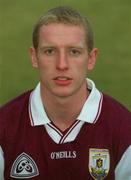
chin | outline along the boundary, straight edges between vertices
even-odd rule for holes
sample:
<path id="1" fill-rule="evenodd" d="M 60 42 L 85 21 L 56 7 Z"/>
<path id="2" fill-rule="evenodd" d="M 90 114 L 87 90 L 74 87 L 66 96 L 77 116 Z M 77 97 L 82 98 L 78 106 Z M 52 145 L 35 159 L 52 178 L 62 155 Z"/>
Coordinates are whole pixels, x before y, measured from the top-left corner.
<path id="1" fill-rule="evenodd" d="M 53 92 L 53 94 L 57 97 L 59 97 L 64 98 L 69 97 L 73 95 L 73 92 L 71 92 L 67 91 L 69 92 L 65 91 L 66 92 L 63 91 L 61 92 Z"/>

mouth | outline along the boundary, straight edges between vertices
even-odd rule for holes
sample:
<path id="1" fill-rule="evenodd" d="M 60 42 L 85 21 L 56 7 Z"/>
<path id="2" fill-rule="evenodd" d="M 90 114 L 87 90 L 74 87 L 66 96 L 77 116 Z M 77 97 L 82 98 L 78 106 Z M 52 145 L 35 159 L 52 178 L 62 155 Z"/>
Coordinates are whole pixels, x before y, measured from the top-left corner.
<path id="1" fill-rule="evenodd" d="M 53 79 L 56 80 L 64 80 L 62 81 L 67 80 L 71 80 L 71 78 L 64 76 L 59 76 Z"/>
<path id="2" fill-rule="evenodd" d="M 72 78 L 64 76 L 60 76 L 56 77 L 53 79 L 56 84 L 58 85 L 65 86 L 71 84 L 72 80 Z"/>

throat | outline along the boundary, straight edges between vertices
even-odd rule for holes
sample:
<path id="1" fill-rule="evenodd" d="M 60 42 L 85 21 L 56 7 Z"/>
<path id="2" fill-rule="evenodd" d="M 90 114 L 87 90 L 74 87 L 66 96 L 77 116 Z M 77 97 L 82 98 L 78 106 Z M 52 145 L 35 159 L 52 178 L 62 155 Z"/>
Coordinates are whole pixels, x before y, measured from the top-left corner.
<path id="1" fill-rule="evenodd" d="M 64 131 L 70 127 L 71 127 L 73 123 L 77 120 L 78 114 L 79 116 L 80 111 L 77 112 L 75 108 L 76 107 L 69 108 L 71 107 L 58 107 L 58 105 L 56 109 L 55 107 L 51 112 L 51 110 L 49 111 L 46 109 L 45 109 L 47 113 L 49 118 L 54 125 L 63 132 Z"/>
<path id="2" fill-rule="evenodd" d="M 67 98 L 61 98 L 55 97 L 45 93 L 41 94 L 42 99 L 44 103 L 44 108 L 47 114 L 47 115 L 53 124 L 63 132 L 64 131 L 70 127 L 71 127 L 73 123 L 77 120 L 77 118 L 79 115 L 89 95 L 89 91 L 88 91 L 86 86 L 82 89 L 82 93 L 81 91 L 72 96 L 71 96 Z"/>
<path id="3" fill-rule="evenodd" d="M 57 128 L 64 134 L 73 126 L 73 123 L 74 125 L 77 120 L 71 120 L 73 121 L 69 120 L 65 121 L 61 120 L 63 121 L 57 119 L 56 121 L 52 121 L 52 124 Z"/>

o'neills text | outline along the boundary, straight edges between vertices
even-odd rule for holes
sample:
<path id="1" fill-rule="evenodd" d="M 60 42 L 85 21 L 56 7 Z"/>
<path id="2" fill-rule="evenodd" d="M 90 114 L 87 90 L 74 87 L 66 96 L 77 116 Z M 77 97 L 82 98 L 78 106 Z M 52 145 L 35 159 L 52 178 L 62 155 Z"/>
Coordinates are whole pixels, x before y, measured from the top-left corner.
<path id="1" fill-rule="evenodd" d="M 63 158 L 67 159 L 76 158 L 76 151 L 62 151 L 58 152 L 52 152 L 50 156 L 51 156 L 51 159 L 65 159 Z"/>

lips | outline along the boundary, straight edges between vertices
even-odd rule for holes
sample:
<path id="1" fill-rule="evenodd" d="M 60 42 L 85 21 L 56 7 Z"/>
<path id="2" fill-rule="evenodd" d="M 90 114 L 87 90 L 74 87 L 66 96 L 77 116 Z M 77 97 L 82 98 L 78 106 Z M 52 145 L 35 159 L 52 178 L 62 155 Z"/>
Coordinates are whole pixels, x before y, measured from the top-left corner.
<path id="1" fill-rule="evenodd" d="M 54 82 L 58 85 L 60 85 L 65 86 L 70 84 L 72 80 L 72 78 L 64 76 L 59 76 L 55 78 L 54 77 Z"/>
<path id="2" fill-rule="evenodd" d="M 71 80 L 71 78 L 64 76 L 59 76 L 53 79 L 58 80 L 64 80 L 62 81 L 67 80 Z"/>

